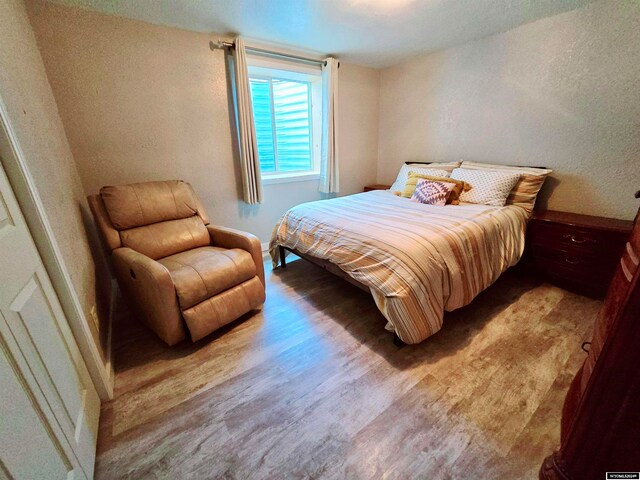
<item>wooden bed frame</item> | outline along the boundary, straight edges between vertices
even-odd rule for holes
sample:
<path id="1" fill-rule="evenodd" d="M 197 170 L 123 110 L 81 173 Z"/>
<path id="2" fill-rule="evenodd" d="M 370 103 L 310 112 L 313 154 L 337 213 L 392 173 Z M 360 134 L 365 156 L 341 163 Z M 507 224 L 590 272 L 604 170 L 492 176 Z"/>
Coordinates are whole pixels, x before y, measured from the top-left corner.
<path id="1" fill-rule="evenodd" d="M 362 283 L 354 279 L 348 275 L 336 265 L 327 260 L 317 258 L 290 248 L 279 245 L 278 246 L 281 267 L 286 270 L 286 250 L 313 264 L 327 271 L 361 289 L 369 294 L 371 293 L 370 288 Z M 399 347 L 401 347 L 408 345 L 400 339 L 394 331 L 393 344 Z"/>

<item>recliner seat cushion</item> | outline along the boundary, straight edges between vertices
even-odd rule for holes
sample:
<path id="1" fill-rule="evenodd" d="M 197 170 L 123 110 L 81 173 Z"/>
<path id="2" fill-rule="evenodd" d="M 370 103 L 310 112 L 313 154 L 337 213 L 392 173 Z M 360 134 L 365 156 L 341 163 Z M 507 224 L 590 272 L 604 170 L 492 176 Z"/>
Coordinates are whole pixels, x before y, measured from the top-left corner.
<path id="1" fill-rule="evenodd" d="M 239 249 L 227 249 L 209 246 L 192 249 L 157 260 L 167 268 L 174 282 L 181 310 L 187 309 L 209 298 L 238 285 L 256 276 L 256 268 L 252 257 L 247 251 Z"/>

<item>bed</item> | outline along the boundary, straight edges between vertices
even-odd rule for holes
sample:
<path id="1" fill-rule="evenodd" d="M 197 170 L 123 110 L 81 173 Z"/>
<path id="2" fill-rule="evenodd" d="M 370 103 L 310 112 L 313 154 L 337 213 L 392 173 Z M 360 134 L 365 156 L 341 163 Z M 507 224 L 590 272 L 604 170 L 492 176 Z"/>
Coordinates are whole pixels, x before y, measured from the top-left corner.
<path id="1" fill-rule="evenodd" d="M 467 305 L 482 291 L 492 284 L 505 270 L 518 262 L 524 250 L 525 230 L 529 214 L 525 209 L 515 205 L 501 207 L 473 204 L 434 206 L 413 202 L 387 191 L 378 190 L 338 198 L 301 204 L 286 212 L 274 229 L 269 249 L 276 268 L 286 248 L 346 278 L 355 284 L 370 291 L 378 307 L 388 322 L 387 329 L 392 330 L 403 343 L 418 344 L 442 328 L 444 313 Z"/>

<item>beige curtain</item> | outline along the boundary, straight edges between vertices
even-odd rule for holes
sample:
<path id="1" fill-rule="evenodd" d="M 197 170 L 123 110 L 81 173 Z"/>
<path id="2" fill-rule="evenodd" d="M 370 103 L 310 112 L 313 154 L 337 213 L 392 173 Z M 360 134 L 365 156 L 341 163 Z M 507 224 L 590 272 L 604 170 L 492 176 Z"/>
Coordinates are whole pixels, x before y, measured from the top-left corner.
<path id="1" fill-rule="evenodd" d="M 339 166 L 338 143 L 338 69 L 339 63 L 337 59 L 329 57 L 325 59 L 325 65 L 322 70 L 323 92 L 322 133 L 320 178 L 319 191 L 323 193 L 337 193 L 339 190 Z"/>
<path id="2" fill-rule="evenodd" d="M 253 116 L 253 112 L 244 40 L 239 37 L 235 39 L 235 47 L 233 51 L 236 121 L 238 133 L 244 201 L 249 204 L 261 203 L 263 198 L 256 134 Z"/>

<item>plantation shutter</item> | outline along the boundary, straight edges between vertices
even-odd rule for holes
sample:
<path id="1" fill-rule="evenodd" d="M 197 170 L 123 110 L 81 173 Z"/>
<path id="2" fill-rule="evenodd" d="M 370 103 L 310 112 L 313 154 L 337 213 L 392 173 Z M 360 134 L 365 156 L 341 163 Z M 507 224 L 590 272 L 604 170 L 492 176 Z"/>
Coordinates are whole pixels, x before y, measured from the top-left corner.
<path id="1" fill-rule="evenodd" d="M 259 156 L 261 167 L 263 173 L 307 171 L 312 170 L 313 166 L 312 157 L 312 144 L 310 86 L 308 82 L 303 82 L 273 78 L 251 77 L 251 86 Z"/>

